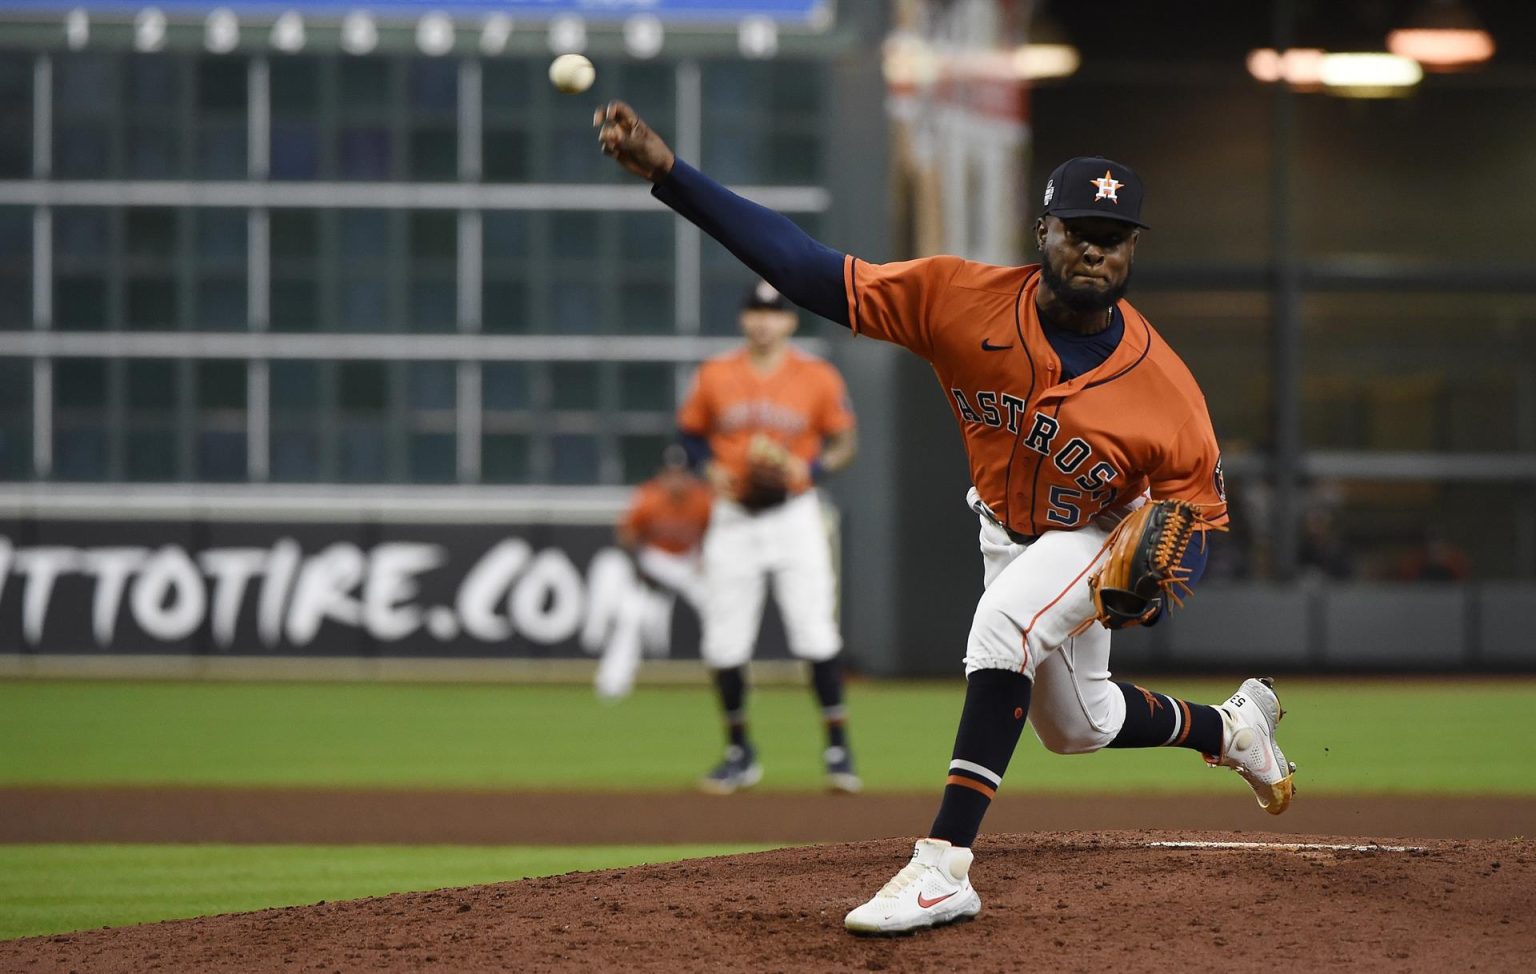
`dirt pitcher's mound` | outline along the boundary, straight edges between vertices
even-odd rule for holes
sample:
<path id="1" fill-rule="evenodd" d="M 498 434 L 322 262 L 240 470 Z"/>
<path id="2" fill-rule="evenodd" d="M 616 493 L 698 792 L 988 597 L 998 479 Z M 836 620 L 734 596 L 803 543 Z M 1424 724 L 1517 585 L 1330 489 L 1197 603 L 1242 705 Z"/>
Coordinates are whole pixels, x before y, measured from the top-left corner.
<path id="1" fill-rule="evenodd" d="M 1105 832 L 994 835 L 981 842 L 972 876 L 985 905 L 976 921 L 900 939 L 857 939 L 842 930 L 843 913 L 871 894 L 906 861 L 911 847 L 902 839 L 823 846 L 199 919 L 0 943 L 0 971 L 58 971 L 642 971 L 1040 970 L 1093 972 L 1150 969 L 1416 971 L 1524 969 L 1536 949 L 1536 844 L 1523 840 L 1437 841 L 1408 846 L 1362 846 L 1355 840 L 1282 835 Z"/>

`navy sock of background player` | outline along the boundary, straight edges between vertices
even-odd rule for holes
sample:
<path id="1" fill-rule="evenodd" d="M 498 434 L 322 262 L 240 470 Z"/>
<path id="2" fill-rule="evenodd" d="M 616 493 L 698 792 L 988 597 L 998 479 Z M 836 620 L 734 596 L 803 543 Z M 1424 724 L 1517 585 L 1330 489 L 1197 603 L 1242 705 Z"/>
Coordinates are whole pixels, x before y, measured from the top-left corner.
<path id="1" fill-rule="evenodd" d="M 847 328 L 849 323 L 843 274 L 844 255 L 812 239 L 788 218 L 730 192 L 676 158 L 668 147 L 626 104 L 614 102 L 595 113 L 601 148 L 627 169 L 653 183 L 653 195 L 711 235 L 750 268 L 772 282 L 794 303 Z M 970 675 L 943 799 L 928 836 L 970 847 L 1013 754 L 1029 711 L 1032 683 L 1023 673 L 985 668 Z M 1176 746 L 1219 755 L 1223 741 L 1223 722 L 1217 709 L 1149 691 L 1133 684 L 1116 683 L 1126 700 L 1126 721 L 1108 747 L 1125 748 Z M 1204 567 L 1203 559 L 1191 567 L 1190 584 L 1196 583 Z"/>

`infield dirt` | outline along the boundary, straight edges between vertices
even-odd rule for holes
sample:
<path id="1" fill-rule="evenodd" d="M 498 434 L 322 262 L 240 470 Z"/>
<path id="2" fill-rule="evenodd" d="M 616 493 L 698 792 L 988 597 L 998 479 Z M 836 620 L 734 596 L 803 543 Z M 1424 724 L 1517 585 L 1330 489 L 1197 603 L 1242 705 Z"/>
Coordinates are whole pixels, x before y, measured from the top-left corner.
<path id="1" fill-rule="evenodd" d="M 0 971 L 668 971 L 1106 971 L 1170 967 L 1235 971 L 1501 971 L 1525 969 L 1536 948 L 1536 843 L 1523 839 L 1421 837 L 1530 834 L 1536 803 L 1525 799 L 1316 798 L 1272 819 L 1246 803 L 1178 798 L 1034 798 L 1001 803 L 988 823 L 1004 831 L 982 836 L 972 877 L 985 902 L 977 921 L 906 938 L 866 940 L 845 933 L 841 917 L 899 869 L 910 853 L 910 837 L 830 844 L 768 852 L 0 942 Z M 689 795 L 529 795 L 118 789 L 0 789 L 0 841 L 472 842 L 811 841 L 910 831 L 931 815 L 932 796 L 880 796 L 853 799 L 771 793 L 715 799 Z M 1216 822 L 1317 829 L 1315 834 L 1217 829 Z M 1242 848 L 1158 847 L 1153 842 L 1258 842 Z M 1295 849 L 1296 843 L 1367 845 L 1364 849 Z M 1123 820 L 1160 826 L 1158 830 L 1125 829 Z"/>
<path id="2" fill-rule="evenodd" d="M 995 835 L 981 842 L 972 875 L 985 907 L 976 921 L 899 939 L 852 938 L 840 925 L 843 912 L 878 888 L 906 859 L 911 845 L 900 839 L 820 846 L 139 926 L 0 943 L 0 969 L 11 971 L 624 971 L 1084 971 L 1157 969 L 1419 971 L 1523 969 L 1536 949 L 1536 848 L 1522 840 L 1426 841 L 1410 851 L 1158 848 L 1153 841 L 1231 838 L 1221 835 L 1124 831 Z M 1305 837 L 1306 841 L 1353 844 L 1351 839 Z"/>

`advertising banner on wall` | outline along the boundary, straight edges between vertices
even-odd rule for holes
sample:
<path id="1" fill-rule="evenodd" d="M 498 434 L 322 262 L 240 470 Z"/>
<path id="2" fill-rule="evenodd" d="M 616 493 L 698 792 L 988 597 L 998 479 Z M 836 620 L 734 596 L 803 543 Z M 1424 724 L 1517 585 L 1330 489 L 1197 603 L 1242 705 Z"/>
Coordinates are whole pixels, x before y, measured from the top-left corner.
<path id="1" fill-rule="evenodd" d="M 565 524 L 256 523 L 241 521 L 123 521 L 51 519 L 0 522 L 0 652 L 27 654 L 138 654 L 231 656 L 530 659 L 584 658 L 599 655 L 638 583 L 628 555 L 612 545 L 611 527 Z M 658 655 L 698 659 L 698 622 L 680 599 Z M 769 625 L 756 658 L 786 658 L 781 630 Z"/>

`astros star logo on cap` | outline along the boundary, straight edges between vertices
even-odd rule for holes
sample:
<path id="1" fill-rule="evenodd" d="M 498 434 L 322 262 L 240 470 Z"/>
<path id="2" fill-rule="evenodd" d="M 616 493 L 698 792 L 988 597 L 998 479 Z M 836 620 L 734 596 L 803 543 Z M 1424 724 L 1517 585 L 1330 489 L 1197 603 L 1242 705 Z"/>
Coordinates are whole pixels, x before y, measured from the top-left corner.
<path id="1" fill-rule="evenodd" d="M 1098 192 L 1094 198 L 1095 201 L 1106 198 L 1118 204 L 1118 199 L 1116 192 L 1124 183 L 1114 179 L 1111 170 L 1107 169 L 1104 176 L 1089 181 L 1097 187 Z"/>

